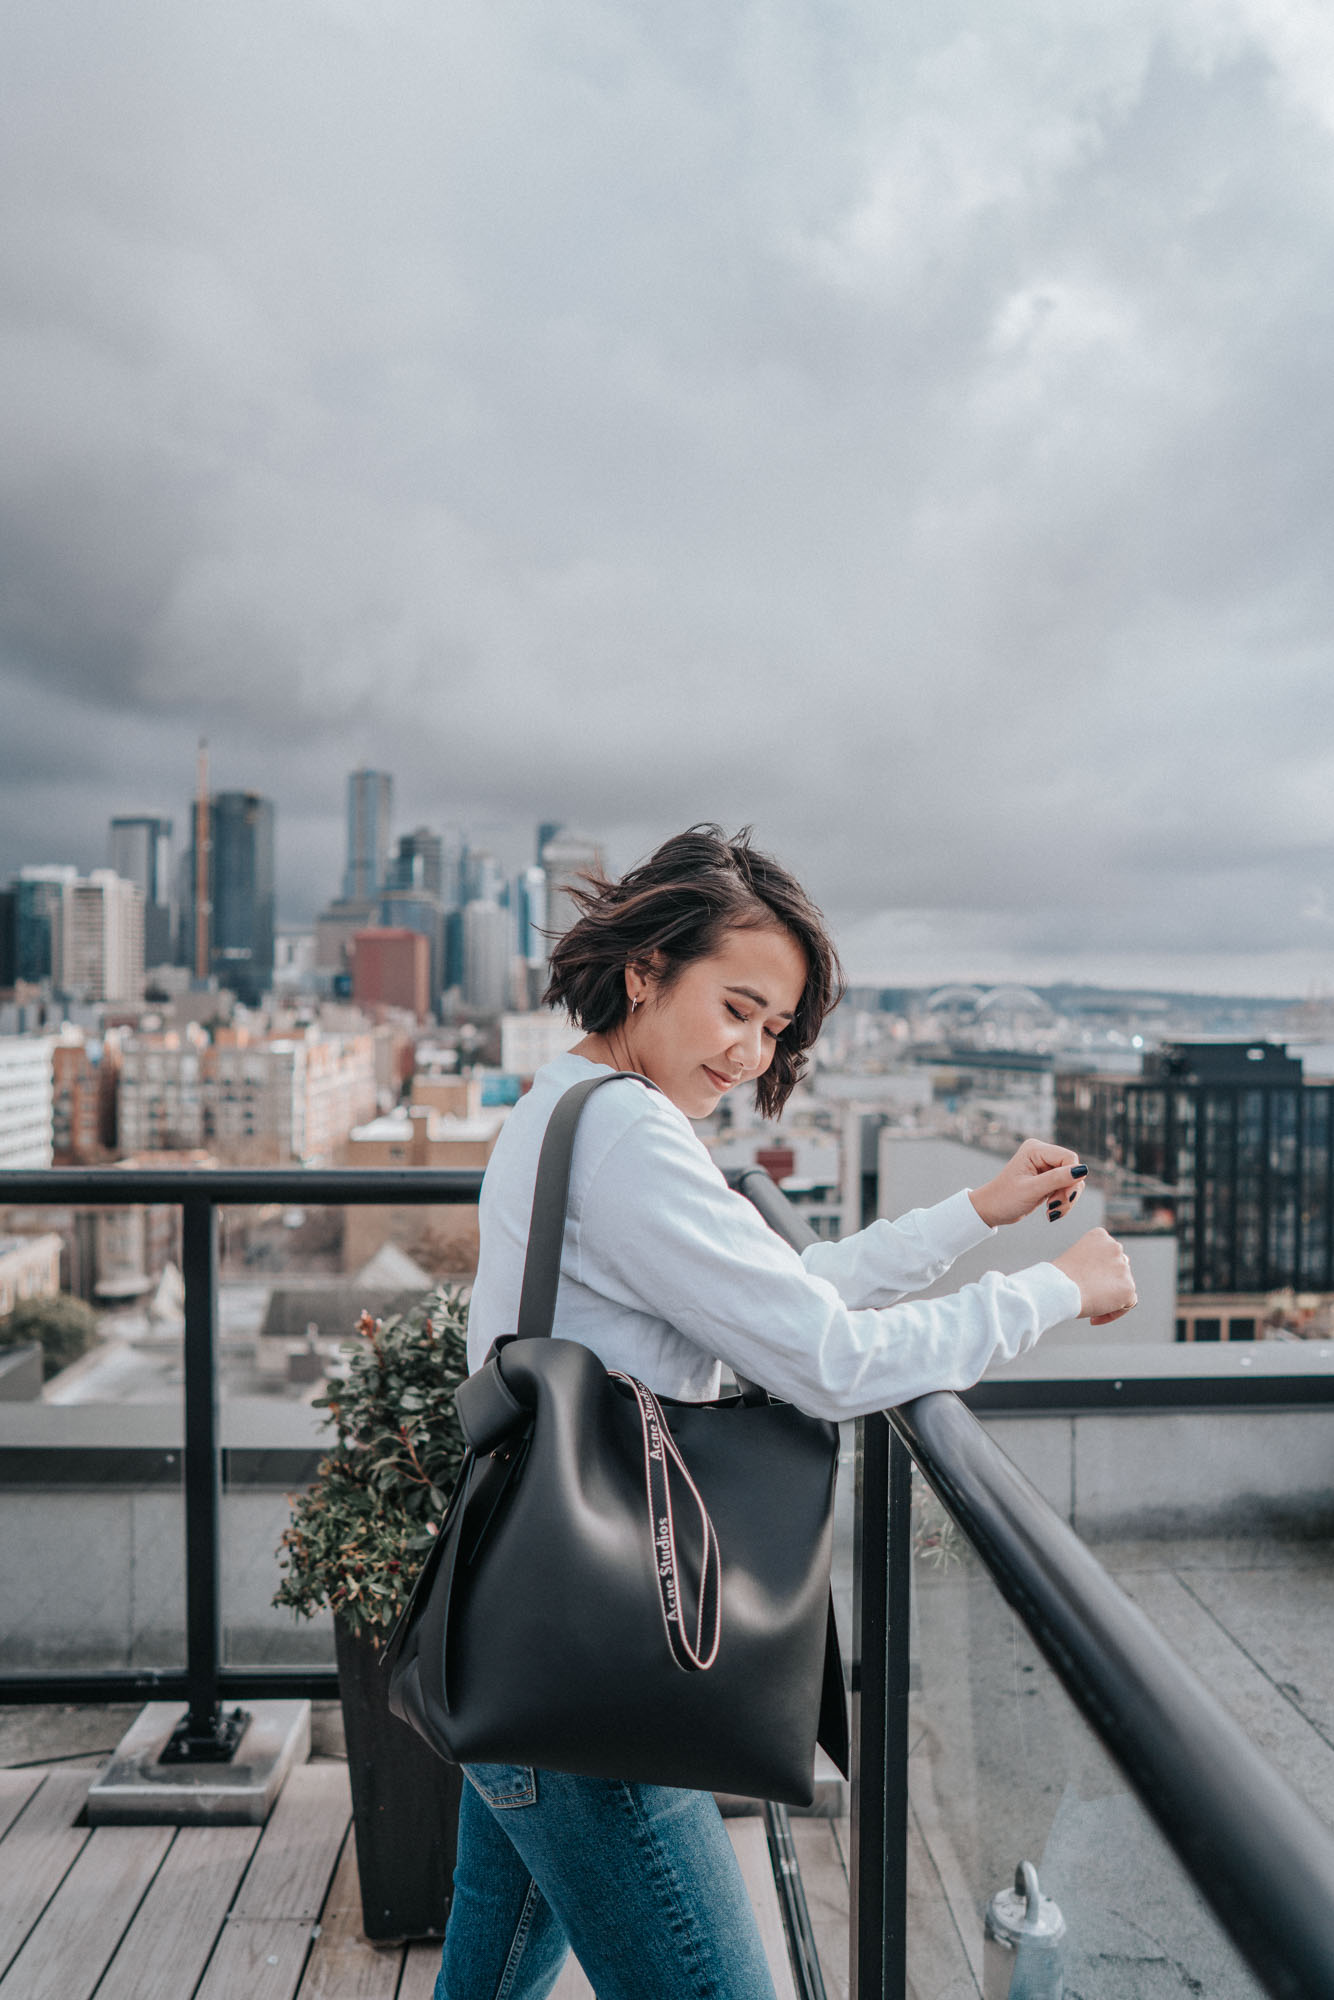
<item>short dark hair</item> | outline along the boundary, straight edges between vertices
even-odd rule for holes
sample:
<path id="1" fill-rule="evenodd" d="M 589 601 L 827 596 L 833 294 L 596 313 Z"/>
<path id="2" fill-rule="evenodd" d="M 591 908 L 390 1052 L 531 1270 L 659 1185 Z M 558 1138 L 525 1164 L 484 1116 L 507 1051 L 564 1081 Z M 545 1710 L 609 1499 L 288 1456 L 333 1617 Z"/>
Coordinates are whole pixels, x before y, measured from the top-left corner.
<path id="1" fill-rule="evenodd" d="M 553 947 L 545 1003 L 563 1007 L 585 1032 L 605 1034 L 621 1024 L 629 1010 L 624 973 L 628 966 L 655 963 L 660 984 L 670 985 L 689 964 L 714 952 L 728 929 L 776 926 L 788 932 L 803 951 L 808 971 L 793 1019 L 780 1033 L 769 1068 L 755 1081 L 755 1105 L 763 1117 L 777 1116 L 808 1065 L 808 1051 L 844 989 L 842 969 L 820 912 L 788 870 L 751 844 L 749 826 L 730 839 L 717 824 L 698 824 L 668 840 L 616 882 L 593 870 L 567 891 L 581 914 Z"/>

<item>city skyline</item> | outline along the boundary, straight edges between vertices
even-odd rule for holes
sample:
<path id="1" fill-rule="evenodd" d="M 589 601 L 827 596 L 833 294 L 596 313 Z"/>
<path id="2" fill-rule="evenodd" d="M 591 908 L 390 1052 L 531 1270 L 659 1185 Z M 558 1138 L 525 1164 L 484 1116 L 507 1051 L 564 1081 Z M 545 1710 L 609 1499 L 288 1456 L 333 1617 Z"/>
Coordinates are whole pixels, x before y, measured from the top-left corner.
<path id="1" fill-rule="evenodd" d="M 877 912 L 867 917 L 834 909 L 829 912 L 850 985 L 927 989 L 957 982 L 1042 987 L 1068 983 L 1114 989 L 1265 998 L 1334 1001 L 1334 958 L 1305 961 L 1296 953 L 1248 976 L 1246 960 L 1224 954 L 1195 954 L 1184 964 L 1142 953 L 1133 964 L 1122 957 L 1018 950 L 1005 935 L 1003 917 L 983 922 L 984 937 L 968 958 L 950 939 L 940 913 L 916 910 Z M 541 818 L 509 823 L 487 820 L 472 826 L 447 811 L 424 823 L 409 799 L 393 805 L 386 838 L 389 846 L 429 833 L 456 836 L 478 853 L 490 853 L 511 881 L 533 862 Z M 330 882 L 317 882 L 301 901 L 284 882 L 281 860 L 282 800 L 273 800 L 279 859 L 276 875 L 278 931 L 313 931 L 321 910 L 346 884 L 348 861 L 347 787 L 357 775 L 387 776 L 393 786 L 395 773 L 361 765 L 338 776 L 341 810 L 324 816 L 343 844 L 329 864 Z M 0 857 L 0 884 L 18 876 L 21 867 L 72 865 L 82 876 L 106 863 L 63 854 L 59 857 L 27 855 L 11 866 Z M 569 832 L 589 835 L 604 846 L 613 870 L 629 865 L 660 834 L 644 829 L 645 846 L 617 851 L 596 826 L 570 825 Z M 191 804 L 176 807 L 177 846 L 172 854 L 174 876 L 191 844 Z M 150 818 L 145 810 L 113 812 L 109 821 Z M 169 825 L 174 815 L 158 813 Z M 396 864 L 388 857 L 390 879 Z"/>
<path id="2" fill-rule="evenodd" d="M 338 886 L 342 774 L 360 764 L 395 772 L 401 822 L 527 828 L 545 814 L 597 832 L 617 868 L 692 819 L 751 824 L 832 914 L 857 977 L 1070 975 L 1306 993 L 1334 969 L 1334 485 L 1330 480 L 1334 204 L 1333 25 L 1302 0 L 1106 9 L 960 6 L 897 16 L 876 7 L 642 10 L 428 7 L 201 11 L 172 22 L 136 0 L 106 10 L 75 0 L 72 13 L 15 12 L 0 31 L 8 97 L 0 166 L 21 196 L 0 268 L 0 871 L 28 857 L 101 865 L 110 815 L 163 810 L 180 826 L 197 734 L 210 738 L 216 782 L 276 800 L 284 916 L 304 917 Z"/>
<path id="3" fill-rule="evenodd" d="M 949 913 L 933 910 L 842 911 L 831 897 L 825 905 L 851 985 L 920 988 L 963 982 L 1052 986 L 1066 982 L 1132 990 L 1334 1001 L 1334 954 L 1247 954 L 1220 952 L 1109 954 L 1063 950 L 1057 944 L 1023 950 L 1007 935 L 1005 912 L 972 912 L 977 939 L 968 946 L 952 941 Z M 493 856 L 506 876 L 517 876 L 533 859 L 542 819 L 467 821 L 442 802 L 433 819 L 421 793 L 401 796 L 393 771 L 361 764 L 334 777 L 334 794 L 341 804 L 317 816 L 324 838 L 309 850 L 315 860 L 296 886 L 284 875 L 282 834 L 286 817 L 280 796 L 272 799 L 276 837 L 276 929 L 313 930 L 320 911 L 345 885 L 348 860 L 348 784 L 360 771 L 386 775 L 395 786 L 388 830 L 390 846 L 425 831 L 455 837 Z M 105 865 L 115 820 L 159 818 L 175 826 L 171 873 L 176 877 L 192 843 L 192 799 L 184 798 L 165 811 L 163 785 L 151 805 L 125 803 L 111 783 L 105 796 L 119 801 L 104 823 L 101 858 L 66 839 L 61 854 L 25 854 L 8 863 L 0 847 L 0 885 L 33 866 L 74 866 L 82 876 Z M 612 870 L 624 868 L 674 828 L 621 828 L 619 845 L 595 825 L 570 823 L 570 830 L 600 841 Z M 256 786 L 224 784 L 215 767 L 211 792 L 255 792 Z M 767 845 L 763 826 L 755 826 L 753 838 Z"/>

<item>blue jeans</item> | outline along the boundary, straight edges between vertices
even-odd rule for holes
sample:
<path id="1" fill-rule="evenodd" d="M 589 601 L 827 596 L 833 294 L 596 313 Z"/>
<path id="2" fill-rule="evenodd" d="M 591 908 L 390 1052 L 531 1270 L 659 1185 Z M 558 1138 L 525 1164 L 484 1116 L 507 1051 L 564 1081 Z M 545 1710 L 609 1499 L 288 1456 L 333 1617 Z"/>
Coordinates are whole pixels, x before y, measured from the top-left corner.
<path id="1" fill-rule="evenodd" d="M 774 2000 L 774 1991 L 752 1911 L 729 1838 L 710 1794 L 498 1765 L 465 1766 L 454 1894 L 434 2000 L 544 2000 L 571 1946 L 600 2000 Z"/>

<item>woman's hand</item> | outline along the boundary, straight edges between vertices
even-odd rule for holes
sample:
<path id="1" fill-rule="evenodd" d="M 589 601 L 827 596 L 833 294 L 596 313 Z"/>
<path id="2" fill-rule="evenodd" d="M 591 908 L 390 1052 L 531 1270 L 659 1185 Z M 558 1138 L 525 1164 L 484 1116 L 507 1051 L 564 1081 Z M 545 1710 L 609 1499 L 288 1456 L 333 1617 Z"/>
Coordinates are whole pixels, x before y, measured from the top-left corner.
<path id="1" fill-rule="evenodd" d="M 1027 1139 L 997 1175 L 982 1188 L 970 1191 L 970 1198 L 981 1219 L 991 1227 L 1018 1221 L 1047 1201 L 1049 1218 L 1056 1221 L 1078 1197 L 1080 1179 L 1089 1171 L 1078 1163 L 1078 1153 L 1037 1139 Z"/>
<path id="2" fill-rule="evenodd" d="M 1121 1246 L 1102 1227 L 1088 1230 L 1069 1250 L 1052 1261 L 1078 1285 L 1081 1298 L 1080 1317 L 1087 1317 L 1092 1325 L 1104 1325 L 1121 1317 L 1137 1304 L 1137 1294 L 1129 1260 Z"/>

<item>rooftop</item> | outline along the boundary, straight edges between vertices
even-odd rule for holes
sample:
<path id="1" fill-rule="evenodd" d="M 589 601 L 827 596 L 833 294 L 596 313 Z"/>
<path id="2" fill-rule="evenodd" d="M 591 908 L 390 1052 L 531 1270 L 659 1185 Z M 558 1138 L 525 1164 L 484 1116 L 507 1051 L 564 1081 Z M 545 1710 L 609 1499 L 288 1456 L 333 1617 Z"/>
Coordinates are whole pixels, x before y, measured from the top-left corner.
<path id="1" fill-rule="evenodd" d="M 266 1828 L 85 1828 L 77 1822 L 88 1786 L 128 1720 L 125 1709 L 0 1710 L 0 2000 L 184 2000 L 430 2000 L 439 1946 L 372 1948 L 362 1938 L 346 1776 L 334 1711 L 318 1717 L 320 1752 L 292 1775 Z M 1207 1991 L 1211 2000 L 1246 2000 L 1258 1990 L 1218 1936 L 1116 1773 L 1077 1722 L 1036 1650 L 972 1557 L 959 1550 L 939 1569 L 925 1552 L 917 1561 L 910 1729 L 910 1974 L 914 1993 L 982 2000 L 984 1905 L 1027 1857 L 1066 1919 L 1065 1990 L 1096 1992 L 1100 2000 Z M 1331 1543 L 1214 1537 L 1103 1545 L 1100 1559 L 1325 1822 L 1334 1826 L 1334 1560 Z M 792 1816 L 792 1833 L 829 2000 L 848 2000 L 848 1821 Z M 761 1820 L 729 1819 L 783 2000 L 793 1992 Z M 591 2000 L 588 1985 L 572 1964 L 557 1989 L 557 2000 Z"/>
<path id="2" fill-rule="evenodd" d="M 440 1960 L 438 1943 L 374 1947 L 363 1938 L 346 1761 L 320 1755 L 293 1771 L 265 1827 L 86 1827 L 78 1821 L 100 1758 L 77 1757 L 0 1769 L 0 2000 L 84 2000 L 96 1990 L 99 2000 L 307 2000 L 430 2000 Z M 779 2000 L 795 2000 L 762 1820 L 749 1816 L 728 1823 L 759 1918 Z M 802 1831 L 803 1848 L 825 1854 L 847 1893 L 835 1834 L 824 1821 Z M 593 2000 L 590 1986 L 572 1961 L 555 1988 L 555 2000 Z M 83 1740 L 98 1711 L 82 1711 L 67 1740 Z M 846 1979 L 829 1981 L 830 2000 L 846 1995 Z M 11 1730 L 8 1748 L 22 1747 Z"/>

